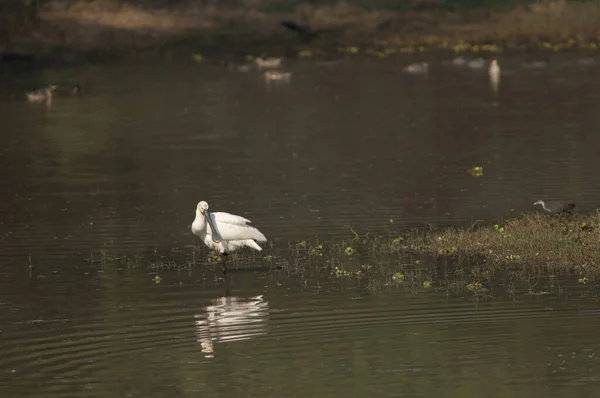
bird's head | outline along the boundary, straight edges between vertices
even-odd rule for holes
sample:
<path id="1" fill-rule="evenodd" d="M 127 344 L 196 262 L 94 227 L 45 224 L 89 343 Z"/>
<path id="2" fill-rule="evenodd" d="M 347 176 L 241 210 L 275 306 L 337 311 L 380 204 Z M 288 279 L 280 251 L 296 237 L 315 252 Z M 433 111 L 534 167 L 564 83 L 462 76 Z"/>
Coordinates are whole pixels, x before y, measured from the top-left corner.
<path id="1" fill-rule="evenodd" d="M 543 207 L 544 203 L 542 200 L 539 200 L 533 203 L 534 207 L 536 205 L 542 205 Z"/>
<path id="2" fill-rule="evenodd" d="M 197 206 L 197 212 L 203 215 L 204 215 L 205 211 L 209 209 L 209 207 L 208 203 L 204 201 L 200 201 Z"/>

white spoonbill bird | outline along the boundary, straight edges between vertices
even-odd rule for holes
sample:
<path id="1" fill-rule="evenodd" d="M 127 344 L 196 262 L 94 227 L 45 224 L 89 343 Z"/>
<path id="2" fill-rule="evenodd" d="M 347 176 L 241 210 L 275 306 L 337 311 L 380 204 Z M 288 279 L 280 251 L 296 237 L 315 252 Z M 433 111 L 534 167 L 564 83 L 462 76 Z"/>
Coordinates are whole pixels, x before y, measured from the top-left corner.
<path id="1" fill-rule="evenodd" d="M 195 218 L 191 228 L 193 233 L 201 239 L 209 248 L 219 252 L 222 255 L 223 273 L 226 274 L 225 258 L 229 253 L 245 246 L 252 248 L 258 251 L 262 251 L 262 248 L 255 242 L 267 242 L 266 237 L 257 229 L 250 225 L 251 221 L 243 217 L 223 212 L 210 212 L 208 203 L 204 201 L 200 201 L 197 205 Z"/>

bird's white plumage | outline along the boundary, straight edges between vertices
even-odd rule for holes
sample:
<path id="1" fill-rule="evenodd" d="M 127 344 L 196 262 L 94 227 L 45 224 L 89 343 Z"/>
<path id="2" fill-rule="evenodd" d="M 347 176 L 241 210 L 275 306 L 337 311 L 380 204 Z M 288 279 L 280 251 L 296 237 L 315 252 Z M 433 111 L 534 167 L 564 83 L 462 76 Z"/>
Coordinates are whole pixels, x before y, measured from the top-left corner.
<path id="1" fill-rule="evenodd" d="M 266 237 L 257 229 L 250 225 L 251 221 L 243 217 L 223 212 L 219 212 L 213 213 L 208 210 L 208 204 L 202 200 L 197 206 L 195 219 L 192 225 L 192 232 L 201 239 L 208 247 L 221 253 L 228 253 L 242 247 L 250 247 L 261 252 L 262 248 L 255 242 L 267 242 Z M 211 225 L 207 217 L 211 217 L 212 224 L 219 234 L 214 234 Z M 221 239 L 214 239 L 214 235 Z"/>
<path id="2" fill-rule="evenodd" d="M 490 64 L 488 70 L 490 81 L 491 86 L 493 91 L 496 92 L 498 91 L 500 83 L 500 78 L 501 70 L 497 60 L 495 58 Z"/>
<path id="3" fill-rule="evenodd" d="M 227 213 L 221 212 L 210 213 L 213 223 L 216 227 L 223 241 L 231 241 L 251 239 L 261 242 L 266 242 L 266 237 L 257 229 L 248 224 L 251 222 L 245 218 Z M 210 225 L 208 225 L 209 233 L 212 237 L 212 231 Z"/>

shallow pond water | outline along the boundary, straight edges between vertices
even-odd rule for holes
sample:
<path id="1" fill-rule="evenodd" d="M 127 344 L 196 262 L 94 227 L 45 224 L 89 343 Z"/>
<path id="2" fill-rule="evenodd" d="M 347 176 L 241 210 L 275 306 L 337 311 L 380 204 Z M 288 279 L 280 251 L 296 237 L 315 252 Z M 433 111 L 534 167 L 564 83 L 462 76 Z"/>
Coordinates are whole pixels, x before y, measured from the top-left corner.
<path id="1" fill-rule="evenodd" d="M 531 203 L 540 198 L 573 200 L 582 212 L 596 211 L 599 188 L 597 183 L 600 65 L 559 55 L 543 68 L 528 68 L 526 58 L 500 58 L 503 74 L 499 92 L 492 92 L 486 72 L 453 66 L 448 60 L 432 59 L 428 77 L 400 73 L 405 60 L 350 59 L 331 63 L 287 61 L 291 82 L 267 85 L 257 72 L 233 73 L 211 61 L 201 65 L 171 63 L 103 65 L 69 68 L 3 71 L 0 89 L 0 142 L 3 179 L 0 190 L 0 396 L 86 397 L 105 396 L 368 396 L 592 396 L 599 386 L 597 353 L 598 307 L 594 286 L 570 286 L 571 294 L 498 296 L 477 304 L 468 292 L 392 287 L 375 292 L 354 281 L 341 281 L 326 275 L 300 276 L 269 269 L 260 256 L 271 253 L 269 245 L 254 263 L 233 271 L 227 286 L 204 260 L 207 252 L 203 247 L 193 269 L 163 272 L 158 285 L 150 272 L 90 259 L 105 250 L 131 256 L 160 252 L 163 259 L 189 257 L 193 240 L 189 229 L 198 200 L 207 200 L 213 208 L 246 216 L 260 228 L 280 252 L 290 243 L 316 236 L 326 240 L 351 233 L 383 235 L 415 227 L 467 226 L 478 220 L 490 221 L 534 210 Z M 49 107 L 17 98 L 24 90 L 51 82 L 63 85 Z M 84 88 L 82 98 L 72 97 L 65 91 L 76 82 Z M 483 166 L 481 178 L 467 173 L 474 166 Z"/>

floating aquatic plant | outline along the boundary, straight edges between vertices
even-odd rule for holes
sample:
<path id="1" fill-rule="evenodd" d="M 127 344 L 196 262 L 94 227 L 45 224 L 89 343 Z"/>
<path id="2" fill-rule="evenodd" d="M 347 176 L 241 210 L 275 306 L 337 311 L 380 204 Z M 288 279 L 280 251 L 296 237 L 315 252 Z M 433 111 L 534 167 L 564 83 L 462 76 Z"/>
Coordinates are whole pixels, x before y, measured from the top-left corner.
<path id="1" fill-rule="evenodd" d="M 598 49 L 598 45 L 597 44 L 593 42 L 588 42 L 590 43 L 580 43 L 579 46 L 580 49 L 589 50 L 596 50 Z"/>
<path id="2" fill-rule="evenodd" d="M 404 281 L 405 277 L 405 275 L 401 272 L 397 272 L 392 276 L 392 280 L 397 283 Z"/>
<path id="3" fill-rule="evenodd" d="M 221 256 L 214 252 L 211 252 L 207 257 L 207 262 L 212 263 L 217 263 L 221 261 Z"/>
<path id="4" fill-rule="evenodd" d="M 312 51 L 311 51 L 307 49 L 303 49 L 298 52 L 298 58 L 309 58 L 313 56 Z"/>
<path id="5" fill-rule="evenodd" d="M 384 51 L 380 51 L 373 49 L 367 49 L 366 51 L 365 49 L 365 54 L 372 55 L 381 58 L 385 58 L 388 54 Z"/>
<path id="6" fill-rule="evenodd" d="M 461 40 L 454 46 L 453 51 L 456 53 L 470 50 L 471 46 L 472 45 L 462 40 Z"/>
<path id="7" fill-rule="evenodd" d="M 340 46 L 339 48 L 338 46 L 338 51 L 342 53 L 349 54 L 358 54 L 359 50 L 359 48 L 355 46 Z"/>
<path id="8" fill-rule="evenodd" d="M 347 270 L 336 267 L 335 272 L 336 277 L 339 278 L 343 277 L 354 278 L 361 278 L 363 275 L 362 271 L 347 271 Z"/>
<path id="9" fill-rule="evenodd" d="M 310 248 L 309 252 L 311 255 L 322 256 L 323 256 L 323 245 L 321 244 L 316 244 Z"/>
<path id="10" fill-rule="evenodd" d="M 468 170 L 469 174 L 470 174 L 475 177 L 479 177 L 483 176 L 483 167 L 481 166 L 473 166 L 472 168 Z"/>
<path id="11" fill-rule="evenodd" d="M 200 54 L 192 54 L 192 59 L 196 62 L 200 62 L 204 60 L 204 57 Z"/>
<path id="12" fill-rule="evenodd" d="M 403 237 L 397 237 L 392 240 L 392 245 L 395 246 L 399 246 L 403 243 L 404 239 Z"/>
<path id="13" fill-rule="evenodd" d="M 482 284 L 479 282 L 475 281 L 467 285 L 466 288 L 471 291 L 474 291 L 482 289 Z"/>
<path id="14" fill-rule="evenodd" d="M 345 252 L 346 255 L 351 256 L 354 254 L 354 249 L 351 247 L 346 247 Z"/>
<path id="15" fill-rule="evenodd" d="M 157 284 L 159 284 L 161 281 L 161 277 L 157 275 L 153 278 L 153 281 Z"/>

